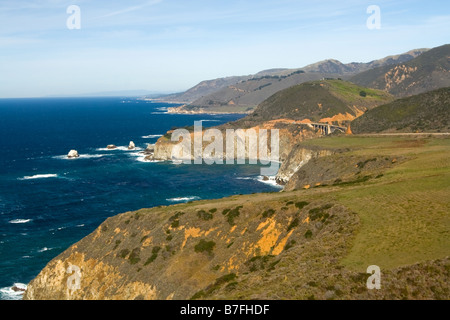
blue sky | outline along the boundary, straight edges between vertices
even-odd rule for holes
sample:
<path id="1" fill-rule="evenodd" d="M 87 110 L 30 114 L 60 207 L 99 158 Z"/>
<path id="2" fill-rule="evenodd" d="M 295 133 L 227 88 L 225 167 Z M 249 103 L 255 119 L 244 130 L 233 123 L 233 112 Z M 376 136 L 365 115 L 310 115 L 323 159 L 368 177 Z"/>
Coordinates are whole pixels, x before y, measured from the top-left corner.
<path id="1" fill-rule="evenodd" d="M 343 0 L 298 1 L 290 0 L 226 0 L 130 0 L 126 1 L 108 0 L 0 0 L 0 97 L 30 97 L 54 95 L 74 95 L 93 92 L 142 89 L 152 91 L 168 92 L 183 91 L 203 80 L 227 76 L 252 74 L 270 68 L 297 68 L 328 58 L 337 59 L 345 63 L 354 61 L 365 62 L 417 48 L 430 48 L 450 43 L 450 1 Z M 81 11 L 81 30 L 69 30 L 65 23 L 70 16 L 66 11 L 70 5 L 78 5 Z M 369 5 L 378 5 L 381 10 L 381 29 L 369 30 L 365 24 L 370 15 L 366 11 Z"/>

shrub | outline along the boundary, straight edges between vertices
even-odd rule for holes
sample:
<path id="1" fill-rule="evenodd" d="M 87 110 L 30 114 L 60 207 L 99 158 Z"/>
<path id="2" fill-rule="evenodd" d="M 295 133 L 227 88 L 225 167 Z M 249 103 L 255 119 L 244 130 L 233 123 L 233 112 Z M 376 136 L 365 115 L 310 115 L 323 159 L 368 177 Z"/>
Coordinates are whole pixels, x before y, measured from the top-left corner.
<path id="1" fill-rule="evenodd" d="M 262 215 L 264 218 L 271 217 L 275 212 L 275 210 L 274 209 L 271 209 L 264 211 Z"/>
<path id="2" fill-rule="evenodd" d="M 252 272 L 265 269 L 270 260 L 275 256 L 271 255 L 266 255 L 264 256 L 256 256 L 252 258 L 245 263 L 249 268 L 249 271 Z M 270 267 L 274 267 L 279 261 L 279 260 L 275 263 L 270 264 Z"/>
<path id="3" fill-rule="evenodd" d="M 288 232 L 299 225 L 299 219 L 297 218 L 295 218 L 289 225 L 287 229 Z"/>
<path id="4" fill-rule="evenodd" d="M 178 228 L 179 224 L 179 220 L 174 220 L 171 225 L 171 227 L 175 229 L 176 228 Z"/>
<path id="5" fill-rule="evenodd" d="M 135 248 L 130 254 L 128 259 L 130 264 L 136 264 L 141 260 L 139 256 L 140 250 L 139 248 Z"/>
<path id="6" fill-rule="evenodd" d="M 303 201 L 295 203 L 295 207 L 296 207 L 301 210 L 302 209 L 309 204 L 309 203 L 305 201 Z"/>
<path id="7" fill-rule="evenodd" d="M 294 240 L 292 240 L 288 243 L 287 243 L 284 249 L 284 250 L 288 250 L 293 247 L 296 243 L 296 241 Z"/>
<path id="8" fill-rule="evenodd" d="M 201 219 L 206 221 L 209 220 L 213 219 L 213 215 L 212 214 L 207 212 L 203 210 L 201 210 L 197 212 L 197 216 Z"/>
<path id="9" fill-rule="evenodd" d="M 119 255 L 121 258 L 125 258 L 130 252 L 130 250 L 128 249 L 124 249 L 120 251 Z"/>
<path id="10" fill-rule="evenodd" d="M 156 260 L 156 259 L 158 255 L 158 252 L 162 249 L 160 248 L 162 247 L 156 246 L 152 249 L 152 255 L 148 258 L 144 264 L 144 266 L 146 266 L 155 260 Z"/>
<path id="11" fill-rule="evenodd" d="M 122 240 L 116 240 L 115 243 L 115 245 L 113 249 L 114 250 L 120 245 L 121 241 Z"/>
<path id="12" fill-rule="evenodd" d="M 313 234 L 311 230 L 307 230 L 304 236 L 305 236 L 306 240 L 307 239 L 311 238 Z"/>
<path id="13" fill-rule="evenodd" d="M 193 295 L 190 299 L 191 300 L 196 300 L 201 298 L 205 296 L 207 294 L 202 290 L 198 292 Z"/>
<path id="14" fill-rule="evenodd" d="M 310 210 L 309 211 L 310 218 L 312 221 L 317 220 L 324 222 L 328 219 L 329 215 L 326 211 L 332 207 L 334 205 L 330 204 L 329 204 L 318 207 L 317 207 Z"/>
<path id="15" fill-rule="evenodd" d="M 235 224 L 234 221 L 235 218 L 239 217 L 240 213 L 240 209 L 244 207 L 243 206 L 239 206 L 231 210 L 229 210 L 226 214 L 228 223 L 231 225 L 233 225 Z"/>
<path id="16" fill-rule="evenodd" d="M 214 241 L 207 241 L 203 239 L 199 241 L 199 242 L 194 248 L 195 252 L 199 252 L 199 253 L 207 251 L 209 254 L 212 254 L 212 252 L 216 244 Z"/>

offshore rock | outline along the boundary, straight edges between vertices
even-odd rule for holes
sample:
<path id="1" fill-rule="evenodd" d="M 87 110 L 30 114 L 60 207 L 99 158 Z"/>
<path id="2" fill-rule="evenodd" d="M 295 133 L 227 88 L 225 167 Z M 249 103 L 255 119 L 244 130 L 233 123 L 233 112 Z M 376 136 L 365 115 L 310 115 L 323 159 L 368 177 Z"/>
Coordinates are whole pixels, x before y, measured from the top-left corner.
<path id="1" fill-rule="evenodd" d="M 76 151 L 78 150 L 70 150 L 70 151 L 67 156 L 69 158 L 78 158 L 79 156 L 78 152 Z"/>

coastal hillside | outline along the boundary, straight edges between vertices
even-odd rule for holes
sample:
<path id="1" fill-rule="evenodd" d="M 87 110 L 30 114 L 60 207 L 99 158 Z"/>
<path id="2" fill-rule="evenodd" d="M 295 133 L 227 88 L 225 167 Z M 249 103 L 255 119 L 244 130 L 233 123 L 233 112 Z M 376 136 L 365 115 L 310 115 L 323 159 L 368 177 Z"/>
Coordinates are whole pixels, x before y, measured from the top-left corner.
<path id="1" fill-rule="evenodd" d="M 228 129 L 254 129 L 257 133 L 261 129 L 278 129 L 280 138 L 279 148 L 281 161 L 287 159 L 293 147 L 300 141 L 321 137 L 324 133 L 312 126 L 310 122 L 332 123 L 336 125 L 345 126 L 366 111 L 380 105 L 393 101 L 394 97 L 389 94 L 379 90 L 365 88 L 343 80 L 320 80 L 297 85 L 276 93 L 259 105 L 254 112 L 239 120 L 215 127 L 223 132 Z M 150 158 L 154 160 L 171 160 L 173 147 L 179 143 L 171 141 L 171 130 L 165 135 L 158 139 L 154 147 L 154 154 Z M 194 140 L 192 136 L 191 140 L 192 144 Z M 246 144 L 247 149 L 251 146 Z M 192 133 L 192 128 L 188 128 Z"/>
<path id="2" fill-rule="evenodd" d="M 303 141 L 302 148 L 306 150 L 329 150 L 320 158 L 321 162 L 307 162 L 309 176 L 298 172 L 292 177 L 293 185 L 284 192 L 232 196 L 228 198 L 188 203 L 124 213 L 108 219 L 92 233 L 52 260 L 29 284 L 24 299 L 291 299 L 450 299 L 448 283 L 450 264 L 450 225 L 448 200 L 450 171 L 448 160 L 450 145 L 449 138 L 403 137 L 330 136 L 325 138 Z M 381 268 L 381 290 L 369 290 L 367 268 L 373 264 Z M 67 271 L 69 267 L 79 271 L 79 289 L 69 286 L 75 275 Z"/>
<path id="3" fill-rule="evenodd" d="M 383 90 L 392 94 L 398 97 L 404 97 L 414 95 L 441 88 L 450 86 L 450 43 L 430 50 L 407 62 L 397 64 L 393 66 L 384 66 L 363 72 L 350 78 L 351 81 L 360 85 Z"/>
<path id="4" fill-rule="evenodd" d="M 354 62 L 346 64 L 334 59 L 325 60 L 301 68 L 289 69 L 273 69 L 262 71 L 250 76 L 222 78 L 202 82 L 185 92 L 158 98 L 163 101 L 187 104 L 181 107 L 172 108 L 170 112 L 181 113 L 220 113 L 224 112 L 247 113 L 272 95 L 279 91 L 305 82 L 319 80 L 325 78 L 347 78 L 361 72 L 378 67 L 407 62 L 428 50 L 426 49 L 416 49 L 402 54 L 390 56 L 366 63 L 360 63 Z"/>
<path id="5" fill-rule="evenodd" d="M 354 120 L 351 124 L 354 133 L 387 132 L 449 132 L 450 126 L 450 88 L 444 88 L 397 100 L 392 102 L 367 111 L 364 115 Z"/>
<path id="6" fill-rule="evenodd" d="M 235 76 L 231 77 L 219 78 L 211 80 L 206 80 L 201 82 L 195 86 L 184 92 L 177 93 L 161 96 L 155 99 L 152 97 L 144 97 L 144 99 L 147 99 L 172 103 L 188 104 L 202 97 L 203 96 L 208 95 L 223 88 L 237 83 L 248 79 L 252 76 Z"/>
<path id="7" fill-rule="evenodd" d="M 350 121 L 361 115 L 366 111 L 382 104 L 393 101 L 394 98 L 389 94 L 381 91 L 362 87 L 346 81 L 340 80 L 320 80 L 297 85 L 281 91 L 271 96 L 257 107 L 254 112 L 246 117 L 235 122 L 234 125 L 239 126 L 245 124 L 244 127 L 251 123 L 258 123 L 278 119 L 289 119 L 298 121 L 307 120 L 314 122 L 327 122 L 344 123 Z"/>

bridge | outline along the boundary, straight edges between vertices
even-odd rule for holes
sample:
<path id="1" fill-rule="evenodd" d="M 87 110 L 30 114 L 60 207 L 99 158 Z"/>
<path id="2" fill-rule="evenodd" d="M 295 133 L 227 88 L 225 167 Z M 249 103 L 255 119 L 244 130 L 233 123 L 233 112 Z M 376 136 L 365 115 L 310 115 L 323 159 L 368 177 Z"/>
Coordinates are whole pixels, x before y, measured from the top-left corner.
<path id="1" fill-rule="evenodd" d="M 314 123 L 310 122 L 312 123 L 300 123 L 306 125 L 307 125 L 312 128 L 319 131 L 320 132 L 324 135 L 328 135 L 338 130 L 344 133 L 347 131 L 347 127 L 337 126 L 338 125 L 333 125 L 326 123 Z"/>

